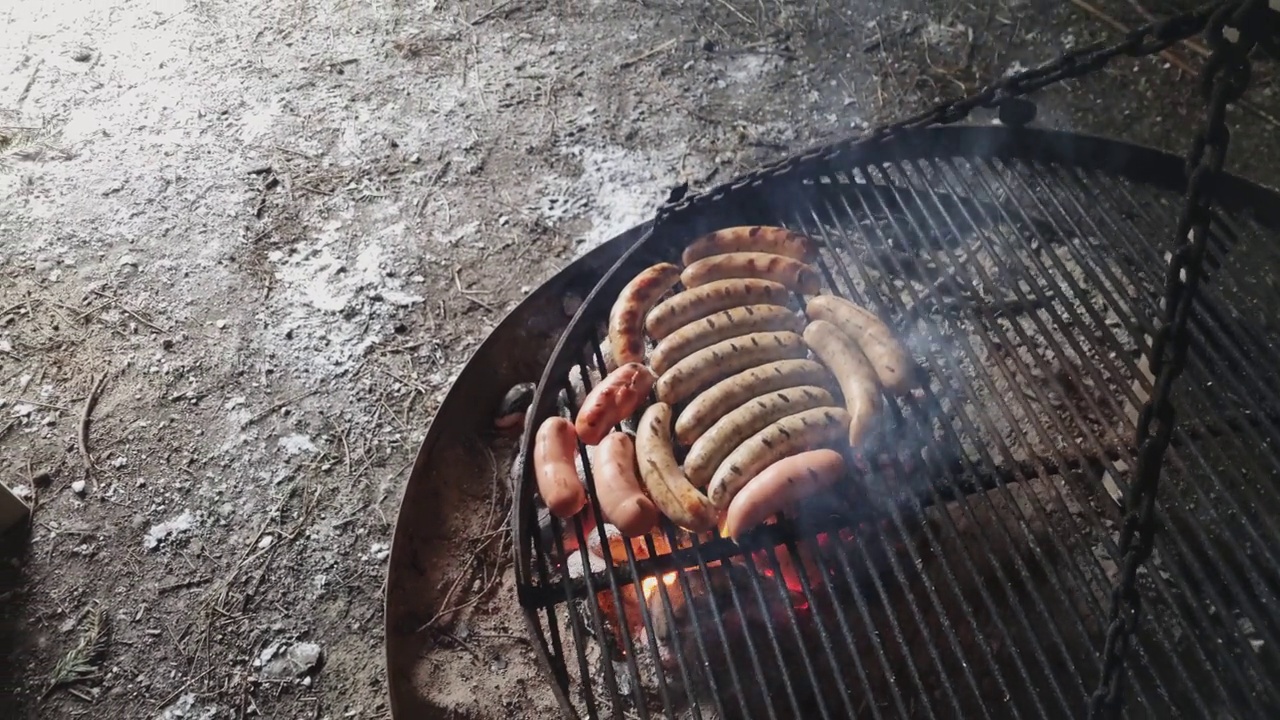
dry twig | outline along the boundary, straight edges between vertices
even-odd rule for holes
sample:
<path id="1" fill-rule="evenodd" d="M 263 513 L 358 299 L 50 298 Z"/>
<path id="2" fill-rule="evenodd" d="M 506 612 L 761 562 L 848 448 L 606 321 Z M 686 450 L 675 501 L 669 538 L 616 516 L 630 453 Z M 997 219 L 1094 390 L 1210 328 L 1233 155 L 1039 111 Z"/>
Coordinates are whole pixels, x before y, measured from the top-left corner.
<path id="1" fill-rule="evenodd" d="M 85 401 L 80 418 L 78 436 L 78 447 L 84 469 L 87 473 L 92 471 L 95 467 L 91 455 L 89 445 L 89 433 L 92 413 L 96 405 L 103 386 L 107 378 L 107 373 L 98 376 Z"/>

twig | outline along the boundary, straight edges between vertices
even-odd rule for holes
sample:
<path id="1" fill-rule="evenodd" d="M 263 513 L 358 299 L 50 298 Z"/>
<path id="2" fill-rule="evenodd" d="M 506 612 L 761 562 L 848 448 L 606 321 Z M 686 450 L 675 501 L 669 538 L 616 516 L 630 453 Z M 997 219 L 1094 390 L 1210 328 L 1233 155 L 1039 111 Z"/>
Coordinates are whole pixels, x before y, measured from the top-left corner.
<path id="1" fill-rule="evenodd" d="M 89 438 L 91 415 L 96 405 L 103 386 L 107 378 L 107 373 L 102 373 L 98 377 L 85 401 L 80 418 L 78 436 L 78 446 L 83 465 L 86 473 L 90 472 L 94 469 L 94 465 L 89 446 Z"/>
<path id="2" fill-rule="evenodd" d="M 140 323 L 157 332 L 166 333 L 167 331 L 141 316 L 136 312 L 127 307 L 120 299 L 100 291 L 94 290 L 93 293 L 116 304 L 121 310 L 132 317 Z"/>
<path id="3" fill-rule="evenodd" d="M 212 578 L 206 575 L 201 577 L 175 582 L 157 587 L 157 592 L 162 594 L 173 590 L 184 589 L 209 582 Z"/>
<path id="4" fill-rule="evenodd" d="M 616 67 L 618 69 L 625 69 L 639 63 L 663 52 L 674 46 L 677 41 L 676 37 L 669 40 L 641 54 L 619 62 Z"/>
<path id="5" fill-rule="evenodd" d="M 314 389 L 298 395 L 288 398 L 279 402 L 251 417 L 246 424 L 250 425 L 278 410 L 293 403 L 319 393 L 319 389 Z"/>
<path id="6" fill-rule="evenodd" d="M 480 306 L 491 312 L 497 311 L 493 306 L 479 299 L 475 296 L 482 293 L 472 290 L 467 290 L 462 287 L 459 271 L 460 267 L 454 267 L 452 273 L 456 290 L 465 297 Z"/>
<path id="7" fill-rule="evenodd" d="M 512 5 L 517 0 L 504 0 L 472 20 L 467 23 L 470 25 L 475 26 L 481 23 Z"/>

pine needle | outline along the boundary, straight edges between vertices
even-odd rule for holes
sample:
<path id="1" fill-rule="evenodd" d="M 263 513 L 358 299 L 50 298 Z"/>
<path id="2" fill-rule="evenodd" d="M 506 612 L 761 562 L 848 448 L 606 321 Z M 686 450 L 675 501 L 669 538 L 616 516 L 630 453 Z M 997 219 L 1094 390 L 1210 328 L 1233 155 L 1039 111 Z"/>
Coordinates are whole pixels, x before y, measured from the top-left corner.
<path id="1" fill-rule="evenodd" d="M 109 618 L 101 606 L 95 604 L 88 612 L 83 631 L 77 645 L 56 664 L 50 677 L 49 685 L 41 699 L 46 698 L 57 689 L 78 683 L 99 679 L 101 668 L 106 656 L 109 637 Z M 79 697 L 84 698 L 82 693 L 74 693 Z"/>

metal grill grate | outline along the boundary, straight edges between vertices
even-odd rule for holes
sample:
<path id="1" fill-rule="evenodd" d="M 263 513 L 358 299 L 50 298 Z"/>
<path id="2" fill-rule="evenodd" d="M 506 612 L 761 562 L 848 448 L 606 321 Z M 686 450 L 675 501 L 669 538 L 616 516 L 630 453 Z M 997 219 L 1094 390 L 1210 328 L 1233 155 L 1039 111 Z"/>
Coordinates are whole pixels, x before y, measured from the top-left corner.
<path id="1" fill-rule="evenodd" d="M 670 528 L 612 548 L 596 524 L 540 519 L 527 462 L 517 518 L 517 580 L 534 636 L 568 713 L 607 717 L 1079 717 L 1098 678 L 1108 594 L 1115 581 L 1120 499 L 1132 471 L 1135 418 L 1153 384 L 1144 369 L 1181 188 L 1181 159 L 1142 148 L 1058 133 L 1000 128 L 935 128 L 843 151 L 672 214 L 614 267 L 583 305 L 550 361 L 529 416 L 530 429 L 566 402 L 571 413 L 603 364 L 597 343 L 602 324 L 620 288 L 639 268 L 676 257 L 691 238 L 722 226 L 782 224 L 820 241 L 826 289 L 878 311 L 907 342 L 928 380 L 925 392 L 887 405 L 888 428 L 867 453 L 868 466 L 842 502 L 769 527 L 744 547 L 710 536 L 694 538 Z M 1176 398 L 1182 420 L 1169 453 L 1156 555 L 1140 577 L 1145 609 L 1154 616 L 1135 639 L 1129 716 L 1147 716 L 1195 708 L 1195 716 L 1264 717 L 1280 713 L 1280 606 L 1277 386 L 1277 333 L 1266 310 L 1280 295 L 1271 277 L 1279 265 L 1277 195 L 1236 179 L 1225 179 L 1206 278 L 1195 310 L 1191 359 Z M 603 548 L 604 565 L 574 578 L 569 566 L 592 567 L 586 546 L 593 540 Z M 639 596 L 642 580 L 667 574 L 649 603 Z M 597 507 L 589 459 L 581 455 L 593 508 Z"/>

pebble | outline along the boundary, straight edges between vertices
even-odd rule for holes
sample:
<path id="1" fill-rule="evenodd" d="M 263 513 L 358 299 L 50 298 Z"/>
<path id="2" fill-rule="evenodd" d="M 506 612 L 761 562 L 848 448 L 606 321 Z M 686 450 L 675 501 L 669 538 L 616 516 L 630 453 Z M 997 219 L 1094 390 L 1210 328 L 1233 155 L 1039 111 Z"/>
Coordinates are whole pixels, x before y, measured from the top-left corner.
<path id="1" fill-rule="evenodd" d="M 71 483 L 71 489 L 75 494 L 83 496 L 86 490 L 86 484 L 84 480 L 76 480 Z"/>
<path id="2" fill-rule="evenodd" d="M 317 643 L 302 642 L 290 646 L 283 654 L 279 654 L 264 664 L 262 672 L 263 677 L 277 679 L 297 678 L 309 675 L 319 666 L 323 657 L 323 649 Z"/>
<path id="3" fill-rule="evenodd" d="M 92 59 L 92 52 L 89 48 L 81 47 L 71 52 L 71 59 L 76 62 L 87 62 Z"/>

